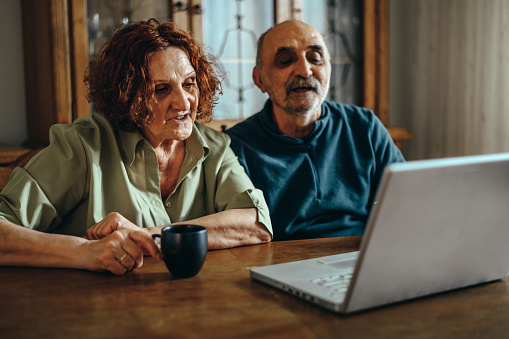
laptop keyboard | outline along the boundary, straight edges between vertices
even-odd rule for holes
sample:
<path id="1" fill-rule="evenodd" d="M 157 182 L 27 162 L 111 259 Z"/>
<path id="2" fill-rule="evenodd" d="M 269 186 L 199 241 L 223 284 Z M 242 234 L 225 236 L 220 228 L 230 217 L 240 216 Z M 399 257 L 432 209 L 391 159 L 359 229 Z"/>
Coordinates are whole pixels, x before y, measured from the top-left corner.
<path id="1" fill-rule="evenodd" d="M 348 288 L 348 284 L 349 284 L 352 277 L 352 273 L 347 273 L 343 274 L 338 274 L 312 279 L 311 282 L 328 288 L 337 293 L 346 292 Z"/>

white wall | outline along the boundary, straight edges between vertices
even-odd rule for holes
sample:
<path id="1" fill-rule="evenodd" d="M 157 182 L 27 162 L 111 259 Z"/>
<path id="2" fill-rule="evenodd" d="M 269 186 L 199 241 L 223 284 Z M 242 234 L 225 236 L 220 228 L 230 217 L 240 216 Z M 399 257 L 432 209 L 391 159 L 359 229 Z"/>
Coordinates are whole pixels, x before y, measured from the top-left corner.
<path id="1" fill-rule="evenodd" d="M 405 154 L 408 159 L 416 159 L 503 152 L 509 152 L 509 0 L 390 0 L 390 104 L 391 126 L 404 125 L 414 134 L 414 138 L 406 143 Z"/>
<path id="2" fill-rule="evenodd" d="M 0 0 L 0 44 L 1 48 L 0 55 L 0 144 L 7 144 L 20 146 L 27 140 L 26 118 L 25 90 L 22 35 L 21 8 L 21 0 Z"/>

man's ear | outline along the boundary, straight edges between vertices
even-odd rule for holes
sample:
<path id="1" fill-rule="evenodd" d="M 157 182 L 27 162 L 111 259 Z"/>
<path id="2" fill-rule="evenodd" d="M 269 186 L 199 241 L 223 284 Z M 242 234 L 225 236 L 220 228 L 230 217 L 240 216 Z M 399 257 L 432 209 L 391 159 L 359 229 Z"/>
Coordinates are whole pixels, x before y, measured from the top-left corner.
<path id="1" fill-rule="evenodd" d="M 255 66 L 252 73 L 253 80 L 257 87 L 264 93 L 266 92 L 265 86 L 264 86 L 262 81 L 261 72 L 259 68 Z"/>

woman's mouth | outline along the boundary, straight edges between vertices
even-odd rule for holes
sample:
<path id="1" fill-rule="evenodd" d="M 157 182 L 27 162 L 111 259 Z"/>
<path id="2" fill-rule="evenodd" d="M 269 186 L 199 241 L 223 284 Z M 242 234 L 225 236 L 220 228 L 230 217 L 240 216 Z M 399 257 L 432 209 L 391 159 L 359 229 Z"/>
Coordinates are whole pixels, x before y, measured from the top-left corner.
<path id="1" fill-rule="evenodd" d="M 182 115 L 175 118 L 169 120 L 181 121 L 187 118 L 188 114 L 184 114 L 186 115 Z"/>

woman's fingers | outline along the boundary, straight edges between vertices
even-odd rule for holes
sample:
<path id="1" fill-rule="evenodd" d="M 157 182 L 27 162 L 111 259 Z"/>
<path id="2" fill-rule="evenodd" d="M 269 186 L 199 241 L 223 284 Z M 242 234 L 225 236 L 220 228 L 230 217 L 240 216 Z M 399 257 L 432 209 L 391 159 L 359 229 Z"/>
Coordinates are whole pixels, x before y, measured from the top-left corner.
<path id="1" fill-rule="evenodd" d="M 149 253 L 152 257 L 161 261 L 162 257 L 161 250 L 152 237 L 149 232 L 143 229 L 139 229 L 138 231 L 133 231 L 129 232 L 129 236 L 132 241 L 140 248 L 141 248 L 142 252 Z"/>
<path id="2" fill-rule="evenodd" d="M 118 232 L 121 233 L 124 238 L 121 242 L 121 246 L 125 252 L 125 258 L 120 258 L 123 259 L 118 261 L 129 271 L 133 269 L 141 267 L 143 263 L 143 249 L 135 242 L 131 238 L 131 233 L 138 233 L 135 231 L 131 231 L 123 230 L 121 231 L 115 231 L 114 234 Z M 146 232 L 141 230 L 140 230 L 137 232 Z"/>
<path id="3" fill-rule="evenodd" d="M 161 258 L 159 249 L 147 231 L 143 229 L 138 228 L 134 230 L 122 229 L 115 231 L 103 239 L 91 241 L 88 244 L 84 260 L 87 260 L 91 270 L 98 271 L 109 271 L 117 275 L 121 275 L 128 271 L 141 267 L 143 264 L 144 249 L 156 258 Z"/>
<path id="4" fill-rule="evenodd" d="M 160 250 L 147 230 L 141 228 L 135 225 L 118 213 L 113 212 L 109 214 L 101 221 L 89 229 L 85 238 L 91 240 L 98 240 L 89 249 L 89 253 L 93 260 L 101 267 L 93 270 L 107 270 L 115 274 L 123 274 L 127 271 L 138 268 L 142 266 L 144 253 L 148 253 L 153 257 L 160 260 L 162 257 Z"/>
<path id="5" fill-rule="evenodd" d="M 140 228 L 135 225 L 127 219 L 117 212 L 113 212 L 108 214 L 105 218 L 87 230 L 87 234 L 86 238 L 90 240 L 96 240 L 101 239 L 111 234 L 117 230 L 126 229 L 135 230 Z"/>

